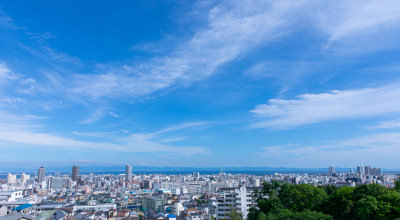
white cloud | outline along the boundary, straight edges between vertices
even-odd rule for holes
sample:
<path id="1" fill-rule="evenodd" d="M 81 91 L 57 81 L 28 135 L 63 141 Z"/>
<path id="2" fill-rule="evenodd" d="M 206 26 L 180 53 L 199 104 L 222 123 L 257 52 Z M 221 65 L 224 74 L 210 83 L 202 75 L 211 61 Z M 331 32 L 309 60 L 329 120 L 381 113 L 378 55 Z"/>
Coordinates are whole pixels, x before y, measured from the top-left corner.
<path id="1" fill-rule="evenodd" d="M 400 96 L 400 87 L 398 84 L 377 88 L 370 88 L 354 90 L 344 90 L 342 91 L 336 90 L 326 93 L 298 95 L 295 99 L 270 99 L 267 104 L 257 105 L 251 112 L 257 116 L 261 117 L 261 121 L 250 125 L 254 128 L 273 128 L 278 129 L 294 127 L 310 124 L 338 120 L 364 118 L 376 116 L 389 115 L 400 113 L 400 102 L 395 102 Z"/>
<path id="2" fill-rule="evenodd" d="M 119 115 L 113 112 L 109 112 L 109 115 L 115 118 L 119 118 Z"/>
<path id="3" fill-rule="evenodd" d="M 159 141 L 165 143 L 172 142 L 177 142 L 182 141 L 186 139 L 185 137 L 178 137 L 174 138 L 166 138 Z"/>
<path id="4" fill-rule="evenodd" d="M 175 47 L 167 56 L 157 57 L 147 62 L 140 64 L 124 65 L 120 67 L 108 67 L 97 71 L 103 71 L 103 74 L 93 74 L 77 75 L 74 80 L 76 84 L 73 90 L 75 94 L 84 95 L 91 99 L 121 97 L 136 98 L 178 85 L 186 85 L 196 81 L 201 80 L 214 73 L 218 67 L 225 63 L 233 60 L 248 52 L 259 45 L 271 42 L 281 35 L 287 33 L 285 28 L 291 21 L 291 12 L 303 5 L 303 1 L 289 2 L 234 1 L 217 5 L 209 10 L 205 27 L 199 28 L 190 39 Z"/>
<path id="5" fill-rule="evenodd" d="M 400 5 L 398 1 L 388 0 L 382 1 L 346 1 L 324 2 L 319 2 L 319 9 L 315 13 L 320 26 L 329 36 L 324 49 L 329 49 L 347 51 L 366 51 L 379 49 L 396 46 L 400 46 L 397 42 L 400 24 L 400 15 L 398 12 L 400 9 Z"/>
<path id="6" fill-rule="evenodd" d="M 327 166 L 333 163 L 342 167 L 353 167 L 359 164 L 371 164 L 379 167 L 394 168 L 398 168 L 397 160 L 397 156 L 400 152 L 400 132 L 394 132 L 392 133 L 381 133 L 362 136 L 355 138 L 332 142 L 330 144 L 305 146 L 289 144 L 285 145 L 272 146 L 264 147 L 261 156 L 269 163 L 274 164 L 274 166 L 316 167 Z"/>
<path id="7" fill-rule="evenodd" d="M 397 41 L 378 38 L 379 42 L 377 36 L 390 36 L 393 31 L 398 29 L 400 4 L 396 1 L 337 1 L 333 2 L 325 1 L 225 1 L 208 8 L 210 4 L 199 4 L 196 13 L 206 15 L 206 19 L 198 19 L 206 22 L 196 27 L 192 36 L 184 39 L 179 39 L 180 44 L 171 47 L 170 51 L 163 56 L 159 55 L 141 63 L 125 62 L 117 65 L 111 64 L 100 64 L 89 74 L 69 74 L 62 79 L 62 89 L 57 90 L 72 100 L 89 100 L 93 101 L 105 98 L 122 98 L 132 99 L 145 97 L 164 90 L 186 85 L 202 80 L 215 73 L 224 64 L 241 58 L 253 50 L 269 44 L 291 32 L 295 32 L 302 28 L 324 33 L 327 37 L 325 48 L 336 49 L 336 42 L 352 42 L 344 47 L 340 47 L 349 49 L 353 46 L 363 50 L 369 47 L 374 47 L 380 42 L 391 46 Z M 58 71 L 71 73 L 56 63 L 69 63 L 74 66 L 82 65 L 79 59 L 52 49 L 46 39 L 56 37 L 49 33 L 38 34 L 27 31 L 27 35 L 42 44 L 40 53 L 28 47 L 20 45 L 36 56 L 40 56 Z M 289 76 L 297 73 L 283 73 Z M 262 66 L 252 70 L 257 72 Z M 369 42 L 361 41 L 365 37 Z M 49 60 L 58 61 L 54 64 Z M 156 46 L 163 47 L 163 43 Z"/>
<path id="8" fill-rule="evenodd" d="M 16 74 L 15 74 L 7 67 L 5 63 L 0 63 L 0 84 L 2 81 L 15 80 L 18 78 Z"/>
<path id="9" fill-rule="evenodd" d="M 102 108 L 97 108 L 99 109 L 95 109 L 89 116 L 89 117 L 81 122 L 83 124 L 90 124 L 98 121 L 104 117 L 106 113 L 104 109 Z"/>
<path id="10" fill-rule="evenodd" d="M 71 132 L 71 133 L 76 136 L 89 137 L 100 138 L 111 137 L 116 135 L 116 132 L 80 132 L 75 131 Z"/>
<path id="11" fill-rule="evenodd" d="M 59 148 L 74 150 L 88 150 L 92 149 L 103 150 L 110 150 L 124 152 L 165 152 L 174 153 L 178 155 L 189 156 L 199 154 L 206 154 L 209 152 L 206 148 L 194 146 L 189 146 L 177 147 L 165 144 L 161 144 L 154 140 L 158 134 L 185 128 L 189 126 L 176 126 L 175 128 L 168 130 L 159 132 L 155 132 L 150 135 L 144 134 L 136 134 L 120 138 L 116 137 L 111 138 L 105 133 L 89 133 L 73 132 L 74 136 L 91 137 L 101 137 L 106 139 L 103 141 L 87 141 L 74 138 L 68 137 L 54 133 L 51 133 L 40 131 L 44 128 L 36 121 L 44 118 L 30 115 L 18 115 L 11 113 L 0 111 L 0 141 L 4 141 L 0 145 L 4 147 L 9 145 L 4 143 L 10 143 L 22 144 L 23 147 L 48 148 L 61 147 Z M 194 124 L 190 126 L 195 126 Z"/>
<path id="12" fill-rule="evenodd" d="M 151 133 L 153 135 L 157 135 L 161 134 L 175 131 L 189 128 L 203 126 L 212 124 L 214 122 L 200 121 L 198 122 L 190 122 L 184 123 L 177 125 L 166 128 L 155 132 Z"/>
<path id="13" fill-rule="evenodd" d="M 186 122 L 188 123 L 184 123 L 169 127 L 153 132 L 149 133 L 136 133 L 132 134 L 132 138 L 136 141 L 141 140 L 159 140 L 159 142 L 172 142 L 176 141 L 183 140 L 183 138 L 172 138 L 166 137 L 168 138 L 163 138 L 162 136 L 168 133 L 175 132 L 180 130 L 184 130 L 186 131 L 186 133 L 189 128 L 199 127 L 212 124 L 212 122 Z"/>
<path id="14" fill-rule="evenodd" d="M 26 101 L 25 99 L 13 97 L 8 97 L 4 98 L 0 98 L 0 104 L 3 103 L 15 104 L 16 103 L 25 103 Z"/>
<path id="15" fill-rule="evenodd" d="M 254 48 L 266 45 L 293 31 L 294 32 L 301 28 L 307 28 L 325 34 L 327 38 L 322 48 L 332 50 L 372 50 L 386 46 L 393 46 L 397 41 L 397 37 L 387 40 L 386 36 L 399 36 L 385 33 L 392 33 L 400 27 L 400 4 L 396 1 L 337 1 L 333 2 L 325 1 L 232 1 L 220 3 L 208 9 L 207 14 L 206 24 L 196 30 L 191 38 L 171 49 L 170 53 L 164 56 L 156 57 L 147 62 L 136 64 L 125 64 L 121 66 L 102 66 L 95 72 L 104 72 L 100 74 L 93 74 L 77 75 L 74 79 L 73 92 L 91 99 L 123 97 L 130 98 L 135 98 L 149 95 L 158 91 L 181 85 L 187 85 L 193 82 L 201 80 L 215 73 L 221 65 L 244 56 Z M 258 72 L 262 65 L 251 71 Z"/>
<path id="16" fill-rule="evenodd" d="M 368 128 L 375 129 L 385 129 L 400 128 L 400 120 L 390 120 L 388 121 L 383 121 L 379 123 L 376 125 L 372 126 L 368 126 Z"/>
<path id="17" fill-rule="evenodd" d="M 107 116 L 107 109 L 103 107 L 98 107 L 100 108 L 95 109 L 85 120 L 81 121 L 81 124 L 91 124 L 96 122 L 102 119 L 106 116 Z M 114 118 L 119 118 L 119 115 L 113 112 L 108 112 L 108 115 Z"/>
<path id="18" fill-rule="evenodd" d="M 68 138 L 54 134 L 43 133 L 27 130 L 0 130 L 0 140 L 17 143 L 24 144 L 25 147 L 29 146 L 37 148 L 56 147 L 72 150 L 89 150 L 93 149 L 100 150 L 110 150 L 124 152 L 168 152 L 175 153 L 179 155 L 186 155 L 188 156 L 198 154 L 208 154 L 206 148 L 189 146 L 183 147 L 178 147 L 157 143 L 148 139 L 136 136 L 131 138 L 124 139 L 123 143 L 97 142 L 82 141 L 76 139 Z"/>
<path id="19" fill-rule="evenodd" d="M 12 29 L 16 29 L 20 27 L 15 26 L 14 22 L 13 24 L 13 19 L 8 16 L 5 12 L 0 9 L 0 26 L 2 26 Z"/>

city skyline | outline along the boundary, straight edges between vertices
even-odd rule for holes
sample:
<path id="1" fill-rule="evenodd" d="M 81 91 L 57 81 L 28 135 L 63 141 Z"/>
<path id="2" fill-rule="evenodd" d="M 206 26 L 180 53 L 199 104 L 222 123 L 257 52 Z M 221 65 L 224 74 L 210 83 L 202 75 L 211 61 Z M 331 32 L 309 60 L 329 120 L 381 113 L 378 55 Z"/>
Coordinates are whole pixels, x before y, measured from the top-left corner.
<path id="1" fill-rule="evenodd" d="M 378 166 L 376 167 L 369 165 L 371 164 L 366 165 L 360 164 L 354 167 L 337 167 L 332 164 L 327 168 L 307 168 L 285 167 L 139 167 L 133 167 L 129 164 L 121 165 L 117 165 L 109 167 L 95 166 L 83 166 L 84 170 L 81 170 L 82 167 L 75 164 L 71 166 L 47 167 L 41 166 L 36 173 L 35 168 L 22 168 L 6 169 L 0 170 L 0 177 L 11 174 L 22 175 L 26 173 L 36 175 L 42 179 L 44 178 L 43 174 L 48 173 L 51 175 L 69 174 L 70 172 L 72 180 L 77 181 L 81 174 L 86 175 L 95 173 L 98 174 L 114 174 L 119 175 L 124 174 L 128 177 L 128 181 L 133 175 L 146 173 L 153 174 L 188 174 L 199 175 L 199 173 L 213 174 L 225 172 L 236 174 L 270 175 L 274 173 L 287 174 L 302 174 L 306 173 L 313 174 L 327 174 L 332 175 L 338 172 L 347 172 L 364 173 L 368 174 L 376 172 L 390 174 L 395 174 L 400 173 L 400 170 L 383 168 Z M 45 170 L 50 168 L 50 170 L 45 171 Z"/>
<path id="2" fill-rule="evenodd" d="M 390 169 L 400 169 L 397 156 L 400 152 L 400 76 L 399 50 L 400 4 L 395 1 L 335 1 L 278 1 L 213 1 L 199 2 L 131 1 L 94 3 L 73 1 L 60 3 L 4 0 L 0 4 L 0 162 L 2 167 L 23 166 L 48 166 L 52 164 L 86 166 L 116 166 L 128 164 L 134 166 L 199 167 L 293 167 L 304 168 L 353 167 L 363 164 Z"/>

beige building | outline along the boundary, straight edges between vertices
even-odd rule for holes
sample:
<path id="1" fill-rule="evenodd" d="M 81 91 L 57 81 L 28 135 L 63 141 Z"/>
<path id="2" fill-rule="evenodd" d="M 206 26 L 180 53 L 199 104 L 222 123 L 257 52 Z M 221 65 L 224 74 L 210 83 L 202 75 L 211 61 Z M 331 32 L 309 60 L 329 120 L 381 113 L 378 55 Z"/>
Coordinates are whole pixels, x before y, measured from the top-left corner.
<path id="1" fill-rule="evenodd" d="M 7 176 L 7 183 L 10 184 L 15 184 L 16 182 L 16 175 L 12 175 L 10 172 Z"/>
<path id="2" fill-rule="evenodd" d="M 23 173 L 21 175 L 21 180 L 22 184 L 24 184 L 30 179 L 30 175 Z"/>

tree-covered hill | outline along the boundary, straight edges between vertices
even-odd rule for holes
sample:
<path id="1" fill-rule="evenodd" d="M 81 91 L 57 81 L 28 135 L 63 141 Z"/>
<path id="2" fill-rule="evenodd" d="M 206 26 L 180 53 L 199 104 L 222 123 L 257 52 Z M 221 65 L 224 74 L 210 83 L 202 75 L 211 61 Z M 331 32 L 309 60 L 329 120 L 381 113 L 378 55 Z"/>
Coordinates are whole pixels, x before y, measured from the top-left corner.
<path id="1" fill-rule="evenodd" d="M 266 219 L 270 220 L 290 220 L 319 219 L 323 220 L 328 219 L 367 219 L 380 219 L 384 220 L 389 219 L 400 219 L 400 184 L 396 182 L 396 187 L 392 189 L 387 188 L 384 186 L 376 184 L 369 184 L 353 187 L 317 186 L 305 184 L 294 185 L 277 181 L 273 181 L 270 183 L 264 183 L 262 189 L 256 192 L 255 195 L 257 202 L 257 207 L 252 208 L 248 217 L 251 220 L 262 220 Z"/>

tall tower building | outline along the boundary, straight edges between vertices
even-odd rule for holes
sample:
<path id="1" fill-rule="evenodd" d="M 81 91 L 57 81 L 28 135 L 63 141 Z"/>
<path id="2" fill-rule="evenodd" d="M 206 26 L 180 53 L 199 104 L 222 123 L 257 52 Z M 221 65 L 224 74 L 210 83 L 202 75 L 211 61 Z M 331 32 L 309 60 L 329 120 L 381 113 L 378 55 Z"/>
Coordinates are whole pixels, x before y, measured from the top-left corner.
<path id="1" fill-rule="evenodd" d="M 89 175 L 89 182 L 93 182 L 94 180 L 94 174 L 92 171 Z"/>
<path id="2" fill-rule="evenodd" d="M 16 182 L 16 175 L 12 175 L 11 173 L 8 173 L 7 178 L 7 183 L 10 184 L 15 184 Z"/>
<path id="3" fill-rule="evenodd" d="M 364 168 L 361 164 L 360 166 L 357 166 L 357 173 L 358 173 L 360 177 L 364 176 Z"/>
<path id="4" fill-rule="evenodd" d="M 77 181 L 79 178 L 79 166 L 73 165 L 72 170 L 72 179 L 73 181 Z"/>
<path id="5" fill-rule="evenodd" d="M 336 174 L 335 167 L 334 165 L 330 165 L 329 168 L 329 175 L 332 176 Z"/>
<path id="6" fill-rule="evenodd" d="M 200 173 L 198 172 L 193 172 L 192 174 L 194 179 L 198 180 L 199 178 L 200 180 Z"/>
<path id="7" fill-rule="evenodd" d="M 40 167 L 38 171 L 38 183 L 42 183 L 45 179 L 45 169 L 44 167 Z"/>
<path id="8" fill-rule="evenodd" d="M 30 179 L 30 175 L 23 173 L 21 175 L 21 180 L 22 184 L 24 184 Z"/>
<path id="9" fill-rule="evenodd" d="M 132 180 L 132 166 L 129 164 L 127 164 L 126 167 L 126 180 L 129 182 L 133 181 Z"/>
<path id="10" fill-rule="evenodd" d="M 369 165 L 367 166 L 365 166 L 364 169 L 364 174 L 367 175 L 371 175 L 371 166 Z"/>

